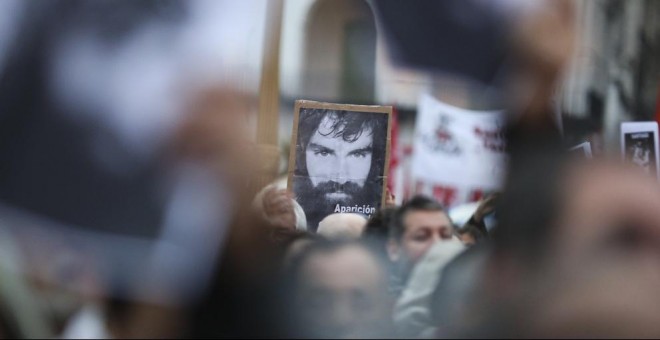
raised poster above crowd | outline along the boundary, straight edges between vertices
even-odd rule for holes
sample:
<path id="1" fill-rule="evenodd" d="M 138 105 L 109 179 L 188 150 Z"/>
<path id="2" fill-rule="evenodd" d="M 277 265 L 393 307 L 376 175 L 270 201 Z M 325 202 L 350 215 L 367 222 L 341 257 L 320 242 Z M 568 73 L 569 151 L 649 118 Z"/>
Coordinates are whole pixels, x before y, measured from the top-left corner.
<path id="1" fill-rule="evenodd" d="M 504 179 L 506 160 L 505 152 L 506 146 L 503 130 L 505 123 L 505 114 L 501 111 L 478 111 L 462 109 L 442 102 L 430 95 L 425 94 L 420 97 L 416 122 L 411 167 L 415 193 L 432 196 L 448 207 L 479 200 L 486 194 L 500 189 Z"/>
<path id="2" fill-rule="evenodd" d="M 625 161 L 638 167 L 644 172 L 657 178 L 660 176 L 660 160 L 658 146 L 658 122 L 624 122 L 621 126 L 621 144 L 622 156 Z"/>
<path id="3" fill-rule="evenodd" d="M 390 131 L 392 106 L 370 106 L 326 103 L 298 100 L 295 105 L 294 120 L 289 165 L 288 187 L 292 192 L 306 214 L 308 227 L 315 231 L 320 220 L 333 213 L 358 213 L 368 218 L 384 204 L 388 172 Z"/>

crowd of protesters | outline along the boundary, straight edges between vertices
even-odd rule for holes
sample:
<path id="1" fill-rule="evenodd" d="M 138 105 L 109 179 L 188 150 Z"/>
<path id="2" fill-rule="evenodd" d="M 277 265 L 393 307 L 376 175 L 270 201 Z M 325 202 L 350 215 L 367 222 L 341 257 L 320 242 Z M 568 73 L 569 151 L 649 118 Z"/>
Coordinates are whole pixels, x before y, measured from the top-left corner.
<path id="1" fill-rule="evenodd" d="M 447 209 L 431 197 L 413 196 L 400 203 L 387 190 L 385 204 L 372 214 L 334 213 L 309 226 L 302 205 L 279 180 L 263 188 L 254 188 L 261 166 L 244 119 L 256 99 L 231 85 L 190 81 L 198 63 L 184 53 L 170 60 L 163 57 L 172 49 L 190 47 L 185 31 L 172 40 L 165 39 L 182 20 L 184 2 L 97 2 L 55 1 L 32 4 L 0 75 L 0 338 L 228 338 L 398 338 L 659 337 L 660 333 L 660 192 L 657 179 L 596 150 L 592 159 L 570 157 L 569 146 L 554 118 L 553 93 L 570 57 L 575 32 L 566 1 L 550 2 L 546 14 L 523 21 L 511 37 L 512 60 L 504 102 L 512 113 L 506 132 L 508 171 L 502 189 L 486 196 L 466 222 L 456 226 Z M 156 85 L 174 79 L 175 91 L 186 99 L 161 105 L 171 92 Z M 127 34 L 144 22 L 162 28 Z M 127 51 L 136 46 L 154 48 L 134 56 Z M 186 113 L 176 119 L 168 114 L 173 106 Z M 140 120 L 143 108 L 159 113 Z M 161 73 L 163 64 L 181 72 Z M 486 224 L 495 215 L 496 226 Z"/>
<path id="2" fill-rule="evenodd" d="M 455 226 L 443 206 L 431 198 L 417 195 L 398 207 L 389 194 L 388 205 L 368 219 L 362 215 L 350 213 L 337 213 L 329 215 L 320 222 L 316 234 L 294 223 L 304 211 L 295 208 L 297 204 L 286 189 L 269 188 L 265 195 L 257 197 L 264 202 L 255 206 L 264 208 L 260 211 L 272 236 L 271 244 L 282 248 L 284 257 L 278 267 L 284 278 L 284 284 L 291 315 L 290 326 L 299 336 L 368 338 L 395 336 L 432 336 L 437 327 L 431 316 L 431 296 L 435 289 L 444 266 L 462 251 L 487 239 L 487 231 L 483 225 L 483 213 L 494 208 L 494 199 L 485 199 L 465 226 Z M 288 225 L 282 222 L 284 216 L 290 216 Z"/>

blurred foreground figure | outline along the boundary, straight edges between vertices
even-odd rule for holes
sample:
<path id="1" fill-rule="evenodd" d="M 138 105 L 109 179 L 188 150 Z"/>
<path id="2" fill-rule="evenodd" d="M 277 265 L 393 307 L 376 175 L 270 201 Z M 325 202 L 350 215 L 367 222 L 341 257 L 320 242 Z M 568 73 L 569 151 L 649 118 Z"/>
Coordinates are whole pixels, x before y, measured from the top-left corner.
<path id="1" fill-rule="evenodd" d="M 37 294 L 53 337 L 68 327 L 67 335 L 80 334 L 74 324 L 91 317 L 101 331 L 86 336 L 141 337 L 178 336 L 184 327 L 186 307 L 204 297 L 228 232 L 237 214 L 237 206 L 248 206 L 245 189 L 251 174 L 249 133 L 246 128 L 251 96 L 235 86 L 236 78 L 245 78 L 242 67 L 231 67 L 229 53 L 240 53 L 235 40 L 250 30 L 237 19 L 253 2 L 232 3 L 219 1 L 101 1 L 20 1 L 22 9 L 11 40 L 1 52 L 3 62 L 0 71 L 0 164 L 0 229 L 16 239 L 18 251 L 28 259 L 17 269 L 17 275 L 25 275 L 32 291 Z"/>
<path id="2" fill-rule="evenodd" d="M 569 160 L 559 138 L 551 104 L 556 83 L 570 56 L 574 26 L 570 1 L 545 2 L 544 10 L 519 22 L 514 39 L 517 65 L 509 92 L 516 117 L 509 129 L 508 140 L 511 155 L 506 187 L 498 205 L 498 223 L 490 249 L 476 248 L 449 265 L 440 285 L 449 291 L 457 291 L 449 276 L 462 273 L 471 278 L 470 285 L 477 284 L 465 296 L 470 299 L 460 303 L 450 302 L 444 306 L 459 315 L 453 317 L 440 311 L 443 336 L 532 338 L 537 337 L 625 337 L 629 338 L 656 337 L 660 335 L 658 311 L 660 275 L 660 189 L 657 182 L 636 171 L 606 161 L 580 162 Z M 450 301 L 447 297 L 438 297 L 437 301 Z"/>
<path id="3" fill-rule="evenodd" d="M 333 241 L 322 241 L 311 246 L 292 262 L 290 278 L 294 283 L 288 288 L 293 296 L 294 315 L 292 325 L 294 332 L 300 332 L 298 336 L 319 338 L 360 338 L 391 337 L 391 304 L 387 292 L 387 278 L 385 270 L 376 256 L 363 246 L 357 243 L 345 243 Z"/>
<path id="4" fill-rule="evenodd" d="M 598 162 L 591 164 L 565 164 L 556 168 L 553 183 L 537 184 L 524 189 L 515 185 L 514 192 L 506 197 L 503 206 L 503 221 L 504 233 L 497 233 L 493 257 L 487 262 L 480 288 L 483 305 L 466 313 L 480 320 L 482 328 L 463 329 L 459 334 L 471 336 L 475 330 L 481 335 L 513 337 L 657 337 L 660 333 L 659 294 L 656 287 L 660 282 L 660 190 L 655 179 L 618 165 Z M 536 200 L 532 204 L 544 209 L 546 213 L 520 214 L 514 216 L 511 209 L 520 209 L 523 200 L 534 195 L 545 197 L 542 205 Z M 537 178 L 548 173 L 532 169 L 527 178 Z"/>

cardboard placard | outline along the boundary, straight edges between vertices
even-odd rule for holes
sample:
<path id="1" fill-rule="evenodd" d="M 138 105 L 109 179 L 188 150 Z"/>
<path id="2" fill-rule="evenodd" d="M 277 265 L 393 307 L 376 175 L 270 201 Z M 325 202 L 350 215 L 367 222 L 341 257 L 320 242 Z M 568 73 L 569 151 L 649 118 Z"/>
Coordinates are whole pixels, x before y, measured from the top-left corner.
<path id="1" fill-rule="evenodd" d="M 641 168 L 644 172 L 659 178 L 658 135 L 658 126 L 657 122 L 624 122 L 621 126 L 621 145 L 622 159 L 626 162 L 634 164 Z"/>
<path id="2" fill-rule="evenodd" d="M 325 217 L 333 213 L 357 213 L 369 217 L 384 205 L 390 152 L 390 133 L 392 106 L 372 106 L 326 103 L 298 100 L 295 105 L 294 120 L 288 172 L 288 187 L 293 193 L 306 214 L 309 230 L 316 231 L 319 222 Z"/>

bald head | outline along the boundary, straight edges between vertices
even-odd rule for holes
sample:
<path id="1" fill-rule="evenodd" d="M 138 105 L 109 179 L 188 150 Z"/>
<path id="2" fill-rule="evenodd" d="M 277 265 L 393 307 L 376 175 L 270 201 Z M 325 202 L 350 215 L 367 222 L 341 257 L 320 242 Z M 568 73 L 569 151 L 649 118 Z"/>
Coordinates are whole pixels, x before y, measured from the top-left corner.
<path id="1" fill-rule="evenodd" d="M 356 239 L 360 237 L 367 223 L 367 219 L 362 215 L 351 213 L 335 213 L 324 218 L 319 224 L 317 232 L 319 234 L 330 239 Z"/>

